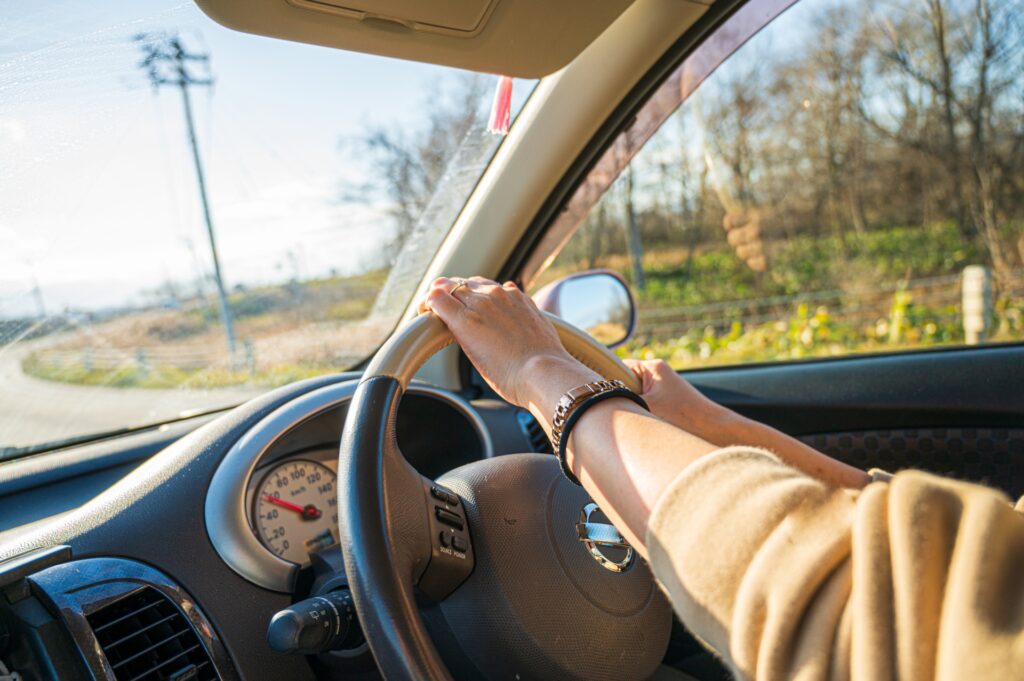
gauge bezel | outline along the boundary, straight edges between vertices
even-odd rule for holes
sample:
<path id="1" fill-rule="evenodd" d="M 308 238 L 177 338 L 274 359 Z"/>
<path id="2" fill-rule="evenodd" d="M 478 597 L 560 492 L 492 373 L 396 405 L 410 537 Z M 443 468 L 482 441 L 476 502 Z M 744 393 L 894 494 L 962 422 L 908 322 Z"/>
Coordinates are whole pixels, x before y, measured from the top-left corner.
<path id="1" fill-rule="evenodd" d="M 297 452 L 268 459 L 267 455 L 273 445 L 303 423 L 327 411 L 349 403 L 358 385 L 358 380 L 351 380 L 319 388 L 294 399 L 276 409 L 254 425 L 229 449 L 211 479 L 204 508 L 207 532 L 214 549 L 231 569 L 251 583 L 278 592 L 293 593 L 302 566 L 279 557 L 268 549 L 257 536 L 251 523 L 250 506 L 254 475 L 259 477 L 261 468 L 301 453 Z M 481 417 L 466 400 L 446 390 L 414 383 L 407 392 L 430 396 L 448 403 L 466 417 L 480 438 L 484 458 L 493 457 L 494 453 L 491 437 Z M 306 451 L 323 449 L 317 446 Z"/>

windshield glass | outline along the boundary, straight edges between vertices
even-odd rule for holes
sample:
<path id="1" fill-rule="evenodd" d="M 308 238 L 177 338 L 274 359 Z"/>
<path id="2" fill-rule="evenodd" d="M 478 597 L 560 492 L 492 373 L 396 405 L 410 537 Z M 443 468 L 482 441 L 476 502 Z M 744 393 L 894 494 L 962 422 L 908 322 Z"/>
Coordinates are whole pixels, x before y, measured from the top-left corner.
<path id="1" fill-rule="evenodd" d="M 238 403 L 278 384 L 351 367 L 372 353 L 393 329 L 427 266 L 503 137 L 486 129 L 498 78 L 247 35 L 218 26 L 189 2 L 82 3 L 67 1 L 0 3 L 0 282 L 0 459 L 34 445 L 151 423 Z M 516 81 L 512 89 L 512 119 L 534 84 Z"/>

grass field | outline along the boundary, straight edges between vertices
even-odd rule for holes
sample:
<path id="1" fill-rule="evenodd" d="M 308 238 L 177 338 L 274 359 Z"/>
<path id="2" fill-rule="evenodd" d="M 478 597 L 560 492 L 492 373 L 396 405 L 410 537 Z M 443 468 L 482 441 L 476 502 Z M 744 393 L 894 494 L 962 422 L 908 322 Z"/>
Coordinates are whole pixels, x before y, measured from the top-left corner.
<path id="1" fill-rule="evenodd" d="M 234 358 L 229 356 L 217 309 L 210 300 L 184 300 L 178 309 L 157 308 L 135 311 L 60 334 L 54 341 L 27 356 L 21 365 L 26 373 L 42 379 L 76 384 L 165 389 L 178 387 L 205 388 L 246 385 L 271 387 L 332 371 L 344 370 L 371 353 L 390 330 L 364 321 L 387 273 L 374 272 L 357 277 L 327 279 L 233 292 L 230 297 L 239 347 Z"/>
<path id="2" fill-rule="evenodd" d="M 789 360 L 956 345 L 964 342 L 960 303 L 959 273 L 967 266 L 985 261 L 984 254 L 963 239 L 951 224 L 938 224 L 927 227 L 896 227 L 848 235 L 841 245 L 835 237 L 797 237 L 769 244 L 770 271 L 760 276 L 745 267 L 726 244 L 704 245 L 692 254 L 681 248 L 660 248 L 644 254 L 645 289 L 635 292 L 640 309 L 637 336 L 617 351 L 622 357 L 662 358 L 678 369 L 745 363 Z M 1024 341 L 1024 272 L 995 277 L 988 340 L 992 342 Z M 612 268 L 632 280 L 628 256 L 614 255 L 599 259 L 596 266 Z M 586 267 L 585 263 L 557 260 L 544 282 Z"/>

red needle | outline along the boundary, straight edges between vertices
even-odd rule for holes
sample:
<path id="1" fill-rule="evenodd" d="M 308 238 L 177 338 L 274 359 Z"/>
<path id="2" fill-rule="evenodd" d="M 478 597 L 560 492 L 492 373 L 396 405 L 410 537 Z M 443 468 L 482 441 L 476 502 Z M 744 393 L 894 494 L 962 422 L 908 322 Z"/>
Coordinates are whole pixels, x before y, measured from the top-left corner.
<path id="1" fill-rule="evenodd" d="M 305 510 L 303 507 L 280 498 L 269 495 L 264 495 L 265 500 L 282 507 L 291 510 L 301 513 Z"/>
<path id="2" fill-rule="evenodd" d="M 274 504 L 301 514 L 306 519 L 315 519 L 320 517 L 321 513 L 314 505 L 310 504 L 304 507 L 298 505 L 280 498 L 269 495 L 264 495 L 264 499 Z"/>

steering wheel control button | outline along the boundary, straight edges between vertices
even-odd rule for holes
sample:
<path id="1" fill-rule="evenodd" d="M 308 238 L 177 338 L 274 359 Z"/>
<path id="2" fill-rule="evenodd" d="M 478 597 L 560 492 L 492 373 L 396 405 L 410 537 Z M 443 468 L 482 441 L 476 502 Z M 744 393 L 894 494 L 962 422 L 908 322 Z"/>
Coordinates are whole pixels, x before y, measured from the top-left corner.
<path id="1" fill-rule="evenodd" d="M 435 507 L 435 512 L 437 519 L 441 522 L 454 528 L 459 531 L 463 530 L 465 526 L 461 516 L 451 511 L 439 507 Z"/>
<path id="2" fill-rule="evenodd" d="M 433 485 L 430 491 L 432 496 L 436 499 L 452 506 L 458 506 L 459 501 L 456 495 L 436 485 Z"/>
<path id="3" fill-rule="evenodd" d="M 346 590 L 337 590 L 299 602 L 275 614 L 268 627 L 267 640 L 269 647 L 280 653 L 309 655 L 353 647 L 359 643 L 360 635 L 355 610 L 350 593 Z"/>
<path id="4" fill-rule="evenodd" d="M 425 481 L 425 496 L 431 535 L 437 539 L 432 542 L 430 559 L 417 583 L 419 590 L 432 599 L 439 602 L 448 596 L 469 577 L 475 566 L 465 509 L 459 496 L 439 485 Z M 440 506 L 435 502 L 442 500 L 446 506 Z"/>

